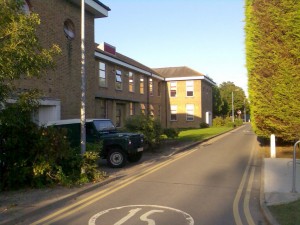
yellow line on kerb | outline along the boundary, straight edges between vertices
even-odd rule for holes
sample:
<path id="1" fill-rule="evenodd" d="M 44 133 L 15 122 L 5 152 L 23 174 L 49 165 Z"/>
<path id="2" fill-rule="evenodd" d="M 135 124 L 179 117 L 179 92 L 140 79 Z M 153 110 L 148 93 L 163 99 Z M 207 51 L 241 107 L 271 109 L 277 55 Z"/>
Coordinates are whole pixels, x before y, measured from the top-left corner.
<path id="1" fill-rule="evenodd" d="M 252 161 L 255 149 L 255 147 L 253 147 L 251 151 L 251 154 L 248 161 L 247 166 L 245 170 L 240 184 L 235 197 L 233 205 L 233 213 L 236 224 L 237 225 L 243 225 L 239 211 L 239 202 L 245 185 L 247 176 L 248 176 L 251 161 Z M 254 225 L 252 217 L 250 213 L 249 206 L 249 202 L 251 189 L 253 181 L 254 171 L 252 167 L 252 169 L 250 179 L 248 186 L 247 192 L 248 192 L 250 188 L 250 192 L 246 194 L 243 207 L 244 207 L 244 211 L 247 221 L 249 224 L 250 225 Z"/>
<path id="2" fill-rule="evenodd" d="M 255 166 L 253 166 L 251 169 L 250 176 L 246 192 L 244 202 L 244 211 L 246 219 L 249 225 L 255 225 L 255 224 L 251 215 L 250 209 L 249 207 L 250 203 L 250 199 L 252 187 L 255 173 Z M 257 160 L 256 153 L 255 156 L 253 165 L 257 165 L 256 164 Z M 253 146 L 253 148 L 257 147 L 255 146 Z M 253 150 L 254 152 L 254 148 Z"/>
<path id="3" fill-rule="evenodd" d="M 118 183 L 109 188 L 107 188 L 97 193 L 77 202 L 60 210 L 41 219 L 31 224 L 31 225 L 35 225 L 42 224 L 44 225 L 53 223 L 68 216 L 97 201 L 107 196 L 112 194 L 142 178 L 178 160 L 192 153 L 198 149 L 194 149 L 187 152 L 185 152 L 172 158 L 167 160 L 167 161 L 159 163 L 158 165 L 152 167 L 137 175 L 136 175 L 124 180 L 122 185 L 118 181 Z"/>

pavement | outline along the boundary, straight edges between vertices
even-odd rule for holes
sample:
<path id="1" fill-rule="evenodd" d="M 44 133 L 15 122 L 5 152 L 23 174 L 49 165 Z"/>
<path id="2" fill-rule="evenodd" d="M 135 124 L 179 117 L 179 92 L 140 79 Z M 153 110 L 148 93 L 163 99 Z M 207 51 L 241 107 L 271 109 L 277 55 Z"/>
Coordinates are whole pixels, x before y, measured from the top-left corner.
<path id="1" fill-rule="evenodd" d="M 266 218 L 270 224 L 275 225 L 279 225 L 278 221 L 273 217 L 269 210 L 267 206 L 284 204 L 295 201 L 300 199 L 300 160 L 296 160 L 295 183 L 293 181 L 293 158 L 263 158 L 262 175 L 261 196 L 260 202 L 262 210 Z"/>
<path id="2" fill-rule="evenodd" d="M 138 163 L 130 164 L 123 169 L 114 169 L 106 167 L 101 168 L 109 174 L 109 177 L 102 182 L 84 185 L 80 187 L 71 188 L 61 187 L 32 190 L 25 190 L 13 192 L 0 193 L 0 224 L 22 224 L 17 222 L 42 210 L 47 207 L 52 206 L 62 201 L 66 201 L 77 197 L 126 175 L 128 175 L 163 159 L 190 148 L 201 143 L 202 142 L 172 143 L 173 142 L 167 143 L 167 147 L 154 152 L 146 151 L 143 156 L 142 161 Z M 262 177 L 260 199 L 261 208 L 269 224 L 274 225 L 280 225 L 271 214 L 267 206 L 286 203 L 300 199 L 300 161 L 298 160 L 296 168 L 296 192 L 292 194 L 293 180 L 293 166 L 292 159 L 277 159 L 265 158 L 263 160 L 262 171 Z M 222 138 L 226 133 L 212 139 L 206 140 L 205 142 L 213 141 L 217 138 Z"/>

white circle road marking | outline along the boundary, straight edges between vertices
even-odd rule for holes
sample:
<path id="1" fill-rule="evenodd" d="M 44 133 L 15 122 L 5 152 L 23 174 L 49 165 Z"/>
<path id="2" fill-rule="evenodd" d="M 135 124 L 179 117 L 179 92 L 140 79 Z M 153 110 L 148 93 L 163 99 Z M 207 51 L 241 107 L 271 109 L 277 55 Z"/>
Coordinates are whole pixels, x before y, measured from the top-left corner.
<path id="1" fill-rule="evenodd" d="M 155 225 L 155 221 L 151 219 L 147 218 L 147 216 L 156 213 L 163 213 L 166 211 L 171 211 L 177 213 L 181 216 L 183 216 L 184 220 L 187 222 L 186 225 L 194 225 L 194 220 L 190 215 L 183 211 L 169 207 L 164 206 L 152 205 L 127 205 L 129 206 L 124 206 L 112 208 L 102 211 L 92 216 L 89 221 L 88 225 L 96 225 L 96 220 L 103 215 L 113 211 L 127 208 L 131 208 L 129 211 L 128 215 L 122 218 L 116 223 L 112 224 L 115 225 L 120 225 L 124 223 L 132 217 L 143 208 L 152 208 L 152 210 L 149 210 L 141 216 L 140 215 L 140 220 L 148 222 L 148 225 Z"/>

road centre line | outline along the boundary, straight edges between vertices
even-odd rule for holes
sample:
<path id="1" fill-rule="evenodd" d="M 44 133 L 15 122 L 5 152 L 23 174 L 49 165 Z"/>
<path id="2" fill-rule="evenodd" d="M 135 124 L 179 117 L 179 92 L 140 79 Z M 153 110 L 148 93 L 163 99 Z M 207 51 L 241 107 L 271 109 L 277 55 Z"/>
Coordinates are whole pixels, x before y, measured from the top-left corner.
<path id="1" fill-rule="evenodd" d="M 245 170 L 240 184 L 235 197 L 233 205 L 233 212 L 235 221 L 237 225 L 243 225 L 239 211 L 239 203 L 242 193 L 243 190 L 246 182 L 246 178 L 247 178 L 250 167 L 250 163 L 251 163 L 253 157 L 254 151 L 255 148 L 252 148 L 250 157 L 249 158 L 246 169 Z"/>
<path id="2" fill-rule="evenodd" d="M 193 149 L 191 150 L 175 156 L 174 156 L 166 161 L 162 162 L 155 166 L 151 167 L 143 172 L 139 174 L 126 179 L 124 181 L 121 185 L 118 183 L 109 188 L 107 188 L 97 193 L 77 202 L 60 210 L 41 219 L 31 224 L 31 225 L 46 224 L 50 224 L 55 222 L 72 214 L 93 203 L 119 190 L 150 174 L 155 172 L 160 169 L 186 156 L 196 151 L 197 151 L 197 149 Z"/>

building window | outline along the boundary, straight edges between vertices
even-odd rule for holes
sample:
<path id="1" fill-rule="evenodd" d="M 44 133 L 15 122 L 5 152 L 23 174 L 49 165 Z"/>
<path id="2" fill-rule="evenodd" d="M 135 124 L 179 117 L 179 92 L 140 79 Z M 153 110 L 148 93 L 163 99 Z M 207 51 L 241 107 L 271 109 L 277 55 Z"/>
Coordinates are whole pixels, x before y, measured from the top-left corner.
<path id="1" fill-rule="evenodd" d="M 107 118 L 107 101 L 103 99 L 101 99 L 100 102 L 100 118 Z"/>
<path id="2" fill-rule="evenodd" d="M 171 115 L 170 120 L 173 121 L 177 121 L 177 105 L 171 105 Z"/>
<path id="3" fill-rule="evenodd" d="M 171 81 L 170 84 L 170 96 L 172 97 L 176 97 L 177 87 L 177 82 L 175 81 Z"/>
<path id="4" fill-rule="evenodd" d="M 154 109 L 153 105 L 150 104 L 150 116 L 153 117 L 154 117 Z"/>
<path id="5" fill-rule="evenodd" d="M 134 92 L 134 74 L 131 72 L 130 71 L 128 77 L 129 75 L 129 92 Z"/>
<path id="6" fill-rule="evenodd" d="M 157 117 L 160 121 L 161 119 L 161 107 L 162 106 L 158 105 L 158 108 Z"/>
<path id="7" fill-rule="evenodd" d="M 158 92 L 158 96 L 161 96 L 161 82 L 158 82 L 158 86 L 157 90 Z"/>
<path id="8" fill-rule="evenodd" d="M 29 15 L 31 13 L 31 9 L 32 7 L 30 1 L 31 0 L 25 0 L 24 3 L 23 7 L 22 8 L 23 11 L 25 15 Z"/>
<path id="9" fill-rule="evenodd" d="M 194 95 L 194 81 L 186 81 L 186 96 L 189 97 L 193 97 Z"/>
<path id="10" fill-rule="evenodd" d="M 146 113 L 146 109 L 145 104 L 140 104 L 141 112 L 141 114 L 145 115 Z"/>
<path id="11" fill-rule="evenodd" d="M 63 28 L 65 35 L 66 36 L 68 40 L 73 40 L 75 37 L 75 26 L 72 20 L 68 19 L 66 20 L 65 20 L 64 24 L 64 28 Z"/>
<path id="12" fill-rule="evenodd" d="M 152 97 L 153 95 L 153 81 L 151 77 L 149 80 L 149 93 Z"/>
<path id="13" fill-rule="evenodd" d="M 193 121 L 194 119 L 194 105 L 192 104 L 187 104 L 186 107 L 186 121 Z"/>
<path id="14" fill-rule="evenodd" d="M 130 111 L 130 116 L 133 116 L 135 113 L 134 107 L 134 103 L 132 102 L 129 103 Z"/>
<path id="15" fill-rule="evenodd" d="M 116 127 L 121 127 L 121 109 L 118 109 L 117 107 L 116 114 Z"/>
<path id="16" fill-rule="evenodd" d="M 106 67 L 105 63 L 99 62 L 99 86 L 101 87 L 105 87 L 107 86 L 106 79 Z"/>
<path id="17" fill-rule="evenodd" d="M 144 79 L 142 76 L 140 79 L 140 94 L 144 94 Z"/>
<path id="18" fill-rule="evenodd" d="M 120 70 L 116 70 L 116 89 L 118 90 L 122 90 L 122 72 Z"/>

